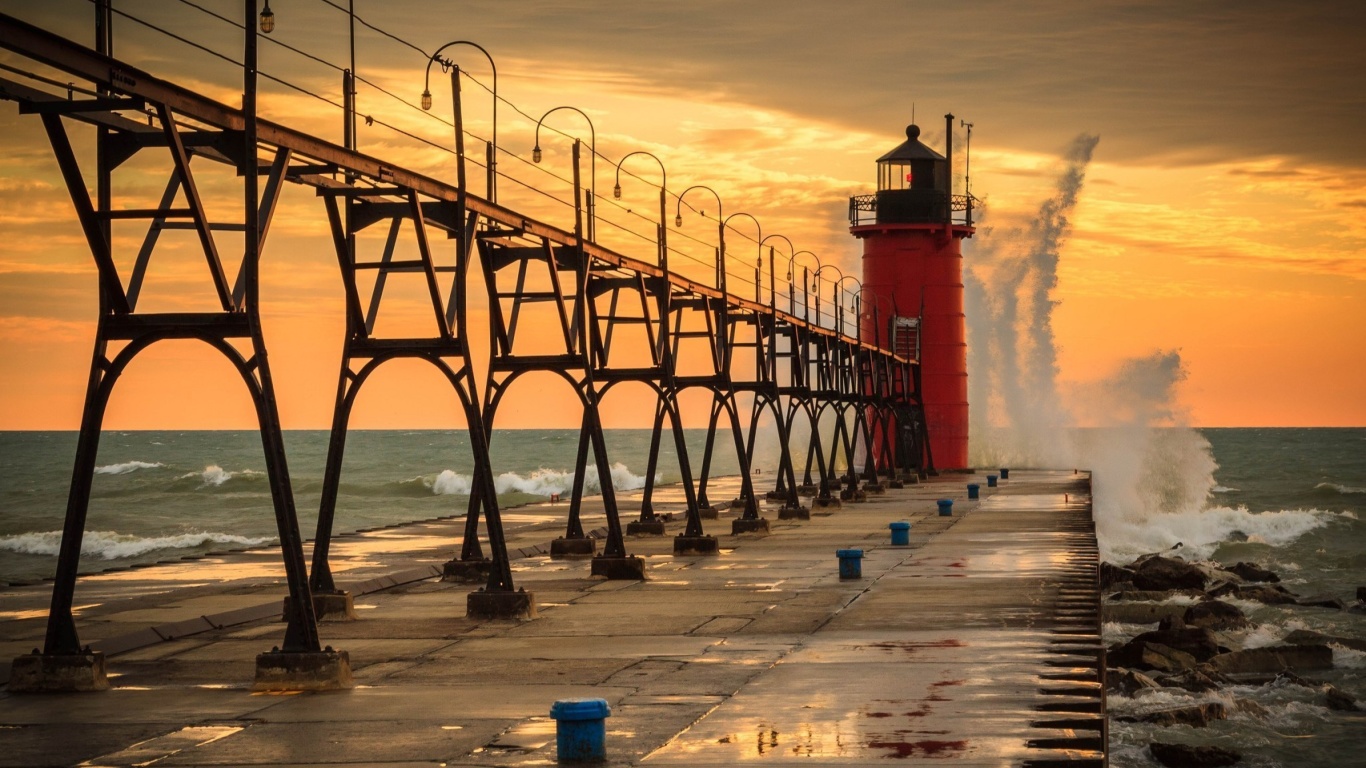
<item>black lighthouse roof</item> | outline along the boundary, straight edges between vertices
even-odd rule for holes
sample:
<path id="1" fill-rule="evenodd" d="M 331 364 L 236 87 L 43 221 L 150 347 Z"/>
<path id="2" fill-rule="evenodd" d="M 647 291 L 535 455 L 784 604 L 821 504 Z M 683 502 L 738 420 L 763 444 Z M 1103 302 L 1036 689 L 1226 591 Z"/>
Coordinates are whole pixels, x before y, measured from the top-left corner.
<path id="1" fill-rule="evenodd" d="M 907 141 L 880 157 L 876 162 L 906 162 L 916 160 L 935 160 L 944 161 L 945 157 L 919 141 L 920 129 L 917 125 L 911 124 L 906 129 Z"/>

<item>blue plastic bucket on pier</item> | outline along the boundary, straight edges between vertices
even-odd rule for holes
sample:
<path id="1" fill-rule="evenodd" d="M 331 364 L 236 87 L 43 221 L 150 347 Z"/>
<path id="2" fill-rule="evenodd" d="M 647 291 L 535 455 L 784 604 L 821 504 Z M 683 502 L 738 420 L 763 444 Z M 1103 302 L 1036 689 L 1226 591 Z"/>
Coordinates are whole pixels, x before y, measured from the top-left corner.
<path id="1" fill-rule="evenodd" d="M 889 523 L 889 528 L 891 531 L 891 544 L 895 546 L 904 546 L 909 544 L 909 531 L 912 525 L 908 522 L 900 521 Z"/>
<path id="2" fill-rule="evenodd" d="M 605 731 L 605 718 L 610 716 L 610 707 L 604 698 L 572 698 L 554 701 L 549 716 L 557 721 L 557 758 L 559 762 L 585 762 L 602 761 L 606 759 Z"/>
<path id="3" fill-rule="evenodd" d="M 971 483 L 967 485 L 968 499 L 970 500 L 979 499 L 980 489 L 979 484 Z"/>
<path id="4" fill-rule="evenodd" d="M 950 499 L 940 499 L 937 501 L 939 516 L 952 516 L 952 511 L 953 501 Z"/>
<path id="5" fill-rule="evenodd" d="M 1004 480 L 1009 479 L 1009 469 L 1004 467 L 999 469 L 1000 479 Z"/>
<path id="6" fill-rule="evenodd" d="M 861 559 L 864 552 L 860 549 L 843 549 L 835 551 L 839 561 L 839 576 L 841 580 L 861 579 Z"/>
<path id="7" fill-rule="evenodd" d="M 987 483 L 988 487 L 997 487 L 998 483 L 998 479 L 997 475 L 993 474 L 986 475 Z"/>

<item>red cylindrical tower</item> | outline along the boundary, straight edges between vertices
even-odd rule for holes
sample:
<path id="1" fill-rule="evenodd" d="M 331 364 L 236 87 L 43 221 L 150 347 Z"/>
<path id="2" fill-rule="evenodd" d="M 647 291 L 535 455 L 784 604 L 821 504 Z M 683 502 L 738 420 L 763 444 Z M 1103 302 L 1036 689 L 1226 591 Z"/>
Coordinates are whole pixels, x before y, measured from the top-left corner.
<path id="1" fill-rule="evenodd" d="M 967 363 L 963 291 L 961 240 L 972 235 L 970 195 L 952 195 L 952 115 L 947 115 L 947 158 L 920 142 L 918 126 L 907 126 L 907 141 L 878 159 L 878 193 L 850 199 L 851 234 L 863 241 L 863 274 L 864 306 L 878 302 L 877 329 L 870 310 L 864 314 L 864 339 L 878 338 L 898 352 L 920 360 L 922 399 L 933 460 L 937 469 L 968 468 Z"/>

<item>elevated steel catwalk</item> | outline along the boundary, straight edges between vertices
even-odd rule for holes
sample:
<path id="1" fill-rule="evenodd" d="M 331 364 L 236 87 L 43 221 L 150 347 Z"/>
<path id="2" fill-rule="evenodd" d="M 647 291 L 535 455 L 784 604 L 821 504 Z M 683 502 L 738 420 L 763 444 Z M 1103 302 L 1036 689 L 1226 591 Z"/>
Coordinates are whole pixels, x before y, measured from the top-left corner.
<path id="1" fill-rule="evenodd" d="M 315 607 L 338 595 L 327 563 L 349 418 L 357 393 L 373 371 L 394 358 L 420 359 L 434 365 L 452 385 L 467 419 L 476 471 L 462 545 L 446 570 L 450 580 L 482 580 L 483 588 L 469 595 L 468 612 L 480 615 L 534 615 L 534 599 L 513 584 L 488 453 L 500 400 L 519 376 L 532 371 L 554 373 L 571 383 L 584 409 L 566 534 L 558 543 L 564 554 L 596 554 L 578 519 L 589 452 L 597 466 L 608 522 L 605 551 L 593 560 L 593 573 L 613 578 L 642 578 L 641 562 L 626 552 L 624 533 L 663 533 L 651 501 L 665 417 L 670 421 L 687 503 L 685 531 L 674 539 L 676 554 L 714 554 L 718 547 L 701 522 L 712 510 L 706 491 L 718 421 L 726 415 L 743 477 L 732 533 L 767 530 L 749 474 L 760 415 L 771 411 L 783 446 L 773 498 L 783 500 L 782 516 L 803 517 L 800 493 L 817 493 L 816 504 L 833 505 L 836 488 L 849 500 L 933 468 L 925 447 L 916 360 L 772 306 L 748 299 L 672 273 L 662 231 L 657 265 L 620 254 L 585 239 L 577 141 L 574 146 L 576 227 L 567 232 L 467 192 L 462 161 L 456 186 L 254 116 L 254 64 L 247 65 L 247 110 L 235 109 L 22 21 L 0 14 L 0 46 L 91 84 L 96 97 L 76 99 L 0 78 L 0 95 L 42 119 L 99 273 L 99 323 L 43 659 L 85 657 L 70 610 L 104 407 L 121 370 L 144 348 L 165 339 L 202 339 L 235 365 L 257 407 L 290 591 L 283 654 L 320 655 Z M 307 575 L 259 316 L 257 264 L 285 181 L 312 187 L 321 201 L 343 282 L 346 329 L 311 570 Z M 613 491 L 599 405 L 612 388 L 625 381 L 646 384 L 658 395 L 646 490 L 638 519 L 623 529 Z M 203 253 L 217 312 L 164 314 L 138 312 L 144 276 L 164 230 L 192 229 Z M 112 177 L 124 162 L 146 149 L 168 151 L 168 183 L 157 207 L 134 210 L 112 208 Z M 431 311 L 429 331 L 396 339 L 375 334 L 388 280 L 420 279 Z M 235 170 L 248 205 L 245 222 L 215 220 L 197 192 L 200 158 Z M 490 354 L 482 387 L 475 379 L 464 286 L 470 269 L 478 269 L 488 290 Z M 707 445 L 696 479 L 683 436 L 678 395 L 688 388 L 704 388 L 712 397 Z M 560 349 L 528 351 L 517 344 L 519 324 L 536 304 L 552 307 Z M 114 259 L 111 221 L 141 219 L 149 225 L 130 275 L 121 275 Z M 68 120 L 97 128 L 95 184 L 88 186 L 67 134 Z M 247 250 L 232 280 L 215 234 L 246 232 Z M 802 483 L 798 483 L 789 438 L 800 417 L 810 430 Z M 677 365 L 685 345 L 703 345 L 709 365 L 682 375 Z M 741 429 L 739 394 L 754 399 L 748 440 Z M 399 238 L 412 238 L 417 258 L 395 259 Z M 455 242 L 453 260 L 432 242 L 433 231 Z M 464 157 L 458 88 L 455 107 L 458 153 Z M 368 297 L 361 295 L 360 273 L 376 275 Z M 626 335 L 637 337 L 635 350 L 616 355 Z M 248 32 L 248 62 L 253 62 L 254 32 Z M 837 477 L 837 453 L 849 471 Z M 861 472 L 854 465 L 860 449 L 866 460 Z"/>

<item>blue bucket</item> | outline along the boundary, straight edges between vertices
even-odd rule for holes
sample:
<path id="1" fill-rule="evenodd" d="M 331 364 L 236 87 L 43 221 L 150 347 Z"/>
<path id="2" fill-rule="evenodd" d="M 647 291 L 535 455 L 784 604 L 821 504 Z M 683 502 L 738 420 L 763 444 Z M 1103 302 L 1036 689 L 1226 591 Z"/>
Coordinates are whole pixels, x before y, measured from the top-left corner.
<path id="1" fill-rule="evenodd" d="M 837 550 L 836 554 L 839 559 L 839 575 L 841 580 L 861 579 L 861 559 L 864 552 L 860 549 L 843 549 Z"/>
<path id="2" fill-rule="evenodd" d="M 1009 479 L 1009 468 L 1000 468 L 999 473 L 1000 475 L 1000 479 L 1004 480 Z"/>
<path id="3" fill-rule="evenodd" d="M 952 511 L 953 501 L 950 499 L 939 499 L 937 502 L 939 516 L 952 516 Z"/>
<path id="4" fill-rule="evenodd" d="M 971 483 L 966 485 L 968 494 L 967 499 L 972 500 L 979 499 L 980 489 L 979 484 Z"/>
<path id="5" fill-rule="evenodd" d="M 573 698 L 554 701 L 549 716 L 557 721 L 557 761 L 562 762 L 583 762 L 602 761 L 606 759 L 605 731 L 605 718 L 610 716 L 610 707 L 604 698 Z"/>
<path id="6" fill-rule="evenodd" d="M 910 522 L 899 521 L 888 524 L 891 531 L 891 544 L 895 546 L 904 546 L 909 544 L 909 533 L 911 526 Z"/>
<path id="7" fill-rule="evenodd" d="M 997 475 L 993 474 L 986 475 L 987 483 L 988 487 L 997 487 L 998 483 L 998 479 Z"/>

